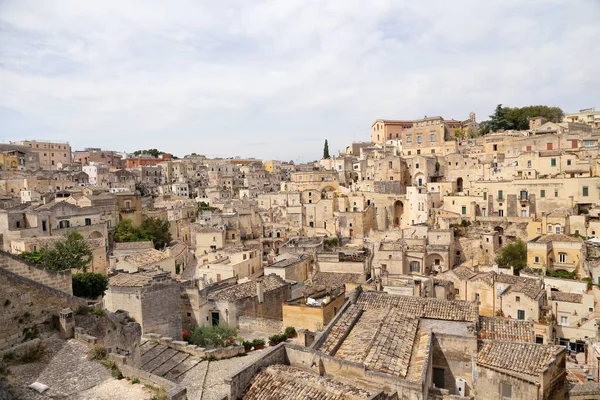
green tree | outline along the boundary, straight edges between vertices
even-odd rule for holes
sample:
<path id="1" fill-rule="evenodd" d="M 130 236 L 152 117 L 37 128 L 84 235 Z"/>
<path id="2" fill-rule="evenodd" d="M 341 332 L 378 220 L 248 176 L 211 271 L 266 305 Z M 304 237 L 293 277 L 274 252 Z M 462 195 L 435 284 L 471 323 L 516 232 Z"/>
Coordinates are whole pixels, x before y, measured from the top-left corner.
<path id="1" fill-rule="evenodd" d="M 72 269 L 80 270 L 86 272 L 88 266 L 92 259 L 92 252 L 87 242 L 79 232 L 72 230 L 66 234 L 64 239 L 55 242 L 53 246 L 47 246 L 38 251 L 20 253 L 20 257 L 46 269 L 57 271 Z"/>
<path id="2" fill-rule="evenodd" d="M 520 238 L 515 242 L 507 245 L 502 248 L 499 255 L 497 256 L 496 261 L 499 267 L 504 268 L 514 267 L 514 272 L 518 275 L 521 270 L 527 266 L 527 248 L 525 243 Z"/>
<path id="3" fill-rule="evenodd" d="M 163 248 L 171 242 L 172 238 L 170 231 L 170 225 L 169 221 L 160 219 L 161 218 L 152 217 L 154 218 L 149 218 L 143 221 L 140 227 L 140 236 L 152 240 L 156 249 L 160 249 Z"/>
<path id="4" fill-rule="evenodd" d="M 139 230 L 134 227 L 130 219 L 125 219 L 119 222 L 115 228 L 115 232 L 114 237 L 115 242 L 130 242 L 148 240 L 143 238 L 139 237 Z"/>
<path id="5" fill-rule="evenodd" d="M 329 159 L 330 157 L 328 142 L 328 140 L 326 139 L 324 144 L 323 155 L 323 159 Z"/>
<path id="6" fill-rule="evenodd" d="M 114 238 L 116 242 L 152 241 L 156 249 L 160 249 L 166 246 L 172 239 L 172 237 L 169 229 L 170 225 L 168 221 L 153 217 L 144 220 L 139 228 L 135 228 L 132 224 L 131 220 L 127 219 L 122 221 L 116 226 Z"/>
<path id="7" fill-rule="evenodd" d="M 493 114 L 489 116 L 490 120 L 480 123 L 480 132 L 483 134 L 500 130 L 525 130 L 529 129 L 529 119 L 536 117 L 542 117 L 551 122 L 560 122 L 564 116 L 564 112 L 558 107 L 554 107 L 543 105 L 536 105 L 512 108 L 508 107 L 503 107 L 500 103 L 496 108 Z"/>
<path id="8" fill-rule="evenodd" d="M 92 299 L 95 299 L 103 295 L 108 288 L 108 277 L 102 274 L 85 272 L 85 273 L 72 274 L 72 281 L 73 293 L 75 296 Z"/>

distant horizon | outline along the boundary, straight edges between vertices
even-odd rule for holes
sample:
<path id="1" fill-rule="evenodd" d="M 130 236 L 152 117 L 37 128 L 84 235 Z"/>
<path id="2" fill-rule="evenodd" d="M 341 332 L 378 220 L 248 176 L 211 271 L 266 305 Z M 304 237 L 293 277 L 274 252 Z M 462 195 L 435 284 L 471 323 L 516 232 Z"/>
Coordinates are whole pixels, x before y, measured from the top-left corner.
<path id="1" fill-rule="evenodd" d="M 240 3 L 235 5 L 207 2 L 119 2 L 114 0 L 92 3 L 69 0 L 7 0 L 0 3 L 0 115 L 3 142 L 31 139 L 68 141 L 74 149 L 95 147 L 128 152 L 151 147 L 180 156 L 194 152 L 211 156 L 307 161 L 320 158 L 324 140 L 328 139 L 332 155 L 354 142 L 370 141 L 370 124 L 378 118 L 418 119 L 426 115 L 462 120 L 474 111 L 478 122 L 488 119 L 497 104 L 513 107 L 541 104 L 560 107 L 566 113 L 599 105 L 600 81 L 597 77 L 600 54 L 593 46 L 600 34 L 600 1 L 580 0 L 575 8 L 568 0 L 519 2 L 462 0 L 453 2 L 430 0 L 423 3 L 385 0 L 371 4 L 347 3 L 342 7 L 323 1 L 308 7 L 301 1 Z"/>

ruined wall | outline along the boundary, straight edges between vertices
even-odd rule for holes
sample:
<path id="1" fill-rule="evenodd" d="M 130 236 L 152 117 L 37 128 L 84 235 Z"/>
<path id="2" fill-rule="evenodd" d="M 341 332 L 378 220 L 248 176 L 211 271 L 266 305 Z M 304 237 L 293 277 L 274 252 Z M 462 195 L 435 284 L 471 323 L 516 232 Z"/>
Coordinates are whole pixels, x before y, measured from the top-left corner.
<path id="1" fill-rule="evenodd" d="M 29 263 L 14 255 L 2 251 L 0 254 L 0 268 L 50 287 L 72 295 L 72 287 L 71 272 L 70 270 L 66 271 L 56 272 L 42 269 Z"/>
<path id="2" fill-rule="evenodd" d="M 238 317 L 238 323 L 239 329 L 249 331 L 257 331 L 264 332 L 270 334 L 278 334 L 283 332 L 283 325 L 281 320 L 270 319 L 257 317 L 251 317 L 243 315 Z"/>
<path id="3" fill-rule="evenodd" d="M 52 317 L 57 315 L 63 308 L 70 308 L 74 310 L 87 305 L 86 301 L 68 294 L 62 291 L 49 287 L 16 274 L 0 268 L 0 351 L 20 343 L 35 336 L 35 330 L 41 331 L 53 329 Z"/>

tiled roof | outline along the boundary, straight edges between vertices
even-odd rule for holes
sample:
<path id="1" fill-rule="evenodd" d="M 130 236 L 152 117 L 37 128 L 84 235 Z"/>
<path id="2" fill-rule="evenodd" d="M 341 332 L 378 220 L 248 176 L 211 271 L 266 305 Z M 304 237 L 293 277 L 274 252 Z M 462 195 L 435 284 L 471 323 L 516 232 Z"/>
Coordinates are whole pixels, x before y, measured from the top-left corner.
<path id="1" fill-rule="evenodd" d="M 450 270 L 455 273 L 457 277 L 462 280 L 467 280 L 477 274 L 466 266 L 461 266 Z"/>
<path id="2" fill-rule="evenodd" d="M 331 288 L 337 288 L 343 286 L 348 283 L 356 283 L 354 284 L 364 283 L 364 278 L 363 274 L 349 273 L 322 272 L 318 272 L 311 278 L 305 281 L 305 286 L 310 288 L 314 288 L 318 290 L 324 288 L 327 286 Z"/>
<path id="3" fill-rule="evenodd" d="M 277 289 L 283 286 L 290 285 L 277 275 L 272 274 L 261 278 L 240 284 L 222 289 L 209 294 L 208 297 L 211 299 L 217 300 L 234 301 L 250 297 L 254 297 L 257 296 L 257 289 L 256 285 L 260 282 L 262 282 L 264 286 L 264 293 Z"/>
<path id="4" fill-rule="evenodd" d="M 573 303 L 582 303 L 583 299 L 583 295 L 581 294 L 571 293 L 567 293 L 555 291 L 554 291 L 552 292 L 551 293 L 551 300 L 554 301 L 559 301 Z"/>
<path id="5" fill-rule="evenodd" d="M 155 249 L 148 249 L 148 250 L 132 255 L 126 258 L 125 261 L 130 264 L 138 267 L 142 267 L 161 262 L 169 257 L 167 254 L 162 252 Z"/>
<path id="6" fill-rule="evenodd" d="M 292 399 L 355 400 L 366 400 L 372 398 L 376 393 L 330 379 L 322 377 L 315 373 L 284 365 L 272 365 L 261 370 L 251 381 L 242 398 L 246 400 Z"/>
<path id="7" fill-rule="evenodd" d="M 119 273 L 109 279 L 109 286 L 130 287 L 141 287 L 149 285 L 153 279 L 154 276 L 163 275 L 170 275 L 162 271 L 153 270 L 151 271 L 147 271 L 132 273 Z"/>
<path id="8" fill-rule="evenodd" d="M 416 297 L 412 296 L 394 295 L 382 292 L 368 291 L 364 291 L 358 297 L 357 304 L 366 310 L 382 308 L 397 308 L 406 313 L 425 318 L 458 321 L 475 322 L 479 316 L 478 307 L 474 302 L 453 300 L 453 301 L 438 299 Z"/>
<path id="9" fill-rule="evenodd" d="M 579 238 L 562 234 L 547 234 L 549 235 L 545 235 L 533 240 L 534 242 L 539 243 L 548 243 L 554 241 L 564 242 L 583 243 L 583 240 Z"/>
<path id="10" fill-rule="evenodd" d="M 341 359 L 366 365 L 367 369 L 404 378 L 407 373 L 418 327 L 419 319 L 412 315 L 406 314 L 395 308 L 373 309 L 357 313 L 356 309 L 349 308 L 349 318 L 341 318 L 336 324 L 340 324 L 342 329 L 338 330 L 331 329 L 335 339 L 324 343 L 321 347 L 321 351 L 329 350 L 329 354 Z M 358 321 L 352 326 L 348 323 L 355 319 L 360 314 Z M 351 329 L 347 336 L 343 333 L 351 326 Z M 339 349 L 333 354 L 335 349 L 339 344 Z"/>
<path id="11" fill-rule="evenodd" d="M 600 383 L 587 382 L 589 383 L 581 383 L 571 386 L 568 390 L 569 395 L 573 397 L 578 396 L 590 396 L 592 398 L 591 396 L 600 394 Z"/>
<path id="12" fill-rule="evenodd" d="M 117 250 L 141 249 L 150 249 L 154 247 L 152 241 L 142 241 L 140 242 L 124 242 L 114 243 L 114 249 Z"/>
<path id="13" fill-rule="evenodd" d="M 505 340 L 509 340 L 523 342 L 533 342 L 533 323 L 530 321 L 521 320 L 498 317 L 489 317 L 481 316 L 479 319 L 479 324 L 478 339 Z"/>
<path id="14" fill-rule="evenodd" d="M 525 343 L 505 341 L 484 341 L 480 343 L 477 360 L 477 364 L 502 369 L 533 376 L 537 376 L 556 355 L 565 350 L 565 347 L 530 343 Z"/>

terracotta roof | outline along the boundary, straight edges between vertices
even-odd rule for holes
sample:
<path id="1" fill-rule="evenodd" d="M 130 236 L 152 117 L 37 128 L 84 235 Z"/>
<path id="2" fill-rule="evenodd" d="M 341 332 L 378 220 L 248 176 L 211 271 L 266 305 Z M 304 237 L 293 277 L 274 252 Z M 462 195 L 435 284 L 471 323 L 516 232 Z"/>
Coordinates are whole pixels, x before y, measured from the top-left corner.
<path id="1" fill-rule="evenodd" d="M 551 300 L 554 301 L 559 301 L 573 303 L 582 303 L 583 301 L 583 296 L 582 294 L 572 293 L 567 293 L 555 291 L 551 291 Z"/>
<path id="2" fill-rule="evenodd" d="M 152 281 L 154 277 L 161 275 L 167 277 L 171 275 L 167 272 L 155 270 L 151 271 L 145 271 L 134 273 L 119 273 L 109 279 L 109 286 L 128 287 L 141 287 L 149 285 Z"/>
<path id="3" fill-rule="evenodd" d="M 542 236 L 532 240 L 532 242 L 541 243 L 548 243 L 554 241 L 564 242 L 583 243 L 583 240 L 579 238 L 567 235 L 561 234 L 550 234 Z"/>
<path id="4" fill-rule="evenodd" d="M 341 318 L 338 322 L 343 326 L 345 332 L 351 326 L 350 333 L 340 335 L 341 330 L 331 331 L 334 335 L 333 340 L 323 343 L 320 351 L 326 351 L 337 358 L 365 365 L 367 369 L 404 378 L 407 373 L 420 319 L 413 315 L 407 314 L 396 308 L 370 309 L 361 313 L 354 309 L 349 310 L 350 314 L 350 320 Z M 347 323 L 355 319 L 358 315 L 358 319 L 353 325 Z M 339 349 L 333 355 L 333 352 L 339 345 Z"/>
<path id="5" fill-rule="evenodd" d="M 523 342 L 533 342 L 533 323 L 530 321 L 521 320 L 498 317 L 489 317 L 481 316 L 479 319 L 478 339 L 509 340 Z"/>
<path id="6" fill-rule="evenodd" d="M 453 272 L 460 280 L 467 280 L 476 275 L 474 271 L 469 268 L 465 266 L 459 266 L 449 271 Z"/>
<path id="7" fill-rule="evenodd" d="M 294 367 L 282 365 L 271 365 L 261 370 L 251 381 L 242 398 L 246 400 L 261 399 L 291 399 L 364 400 L 370 399 L 377 393 L 367 391 L 361 388 L 320 376 L 313 372 L 299 369 Z"/>
<path id="8" fill-rule="evenodd" d="M 477 304 L 473 302 L 453 300 L 453 301 L 437 299 L 398 295 L 392 295 L 384 292 L 368 291 L 364 291 L 358 296 L 357 305 L 366 310 L 384 308 L 397 308 L 402 311 L 419 317 L 444 320 L 474 322 L 477 320 L 479 314 Z"/>
<path id="9" fill-rule="evenodd" d="M 165 253 L 152 248 L 142 252 L 137 253 L 127 257 L 124 261 L 130 264 L 138 267 L 142 267 L 157 263 L 169 258 L 169 256 Z"/>
<path id="10" fill-rule="evenodd" d="M 272 274 L 267 276 L 251 281 L 229 287 L 210 293 L 208 297 L 215 300 L 234 301 L 246 298 L 257 296 L 257 289 L 256 285 L 261 281 L 264 286 L 264 293 L 280 288 L 289 284 L 275 274 Z"/>
<path id="11" fill-rule="evenodd" d="M 364 283 L 364 278 L 363 274 L 351 273 L 320 272 L 318 272 L 309 279 L 305 281 L 305 287 L 314 288 L 318 290 L 324 288 L 327 286 L 331 288 L 338 288 L 343 286 L 348 283 L 352 283 L 357 284 Z"/>
<path id="12" fill-rule="evenodd" d="M 487 366 L 502 369 L 533 376 L 539 375 L 546 366 L 555 356 L 566 349 L 560 346 L 504 341 L 486 341 L 480 343 L 478 352 L 477 363 L 483 366 Z"/>

